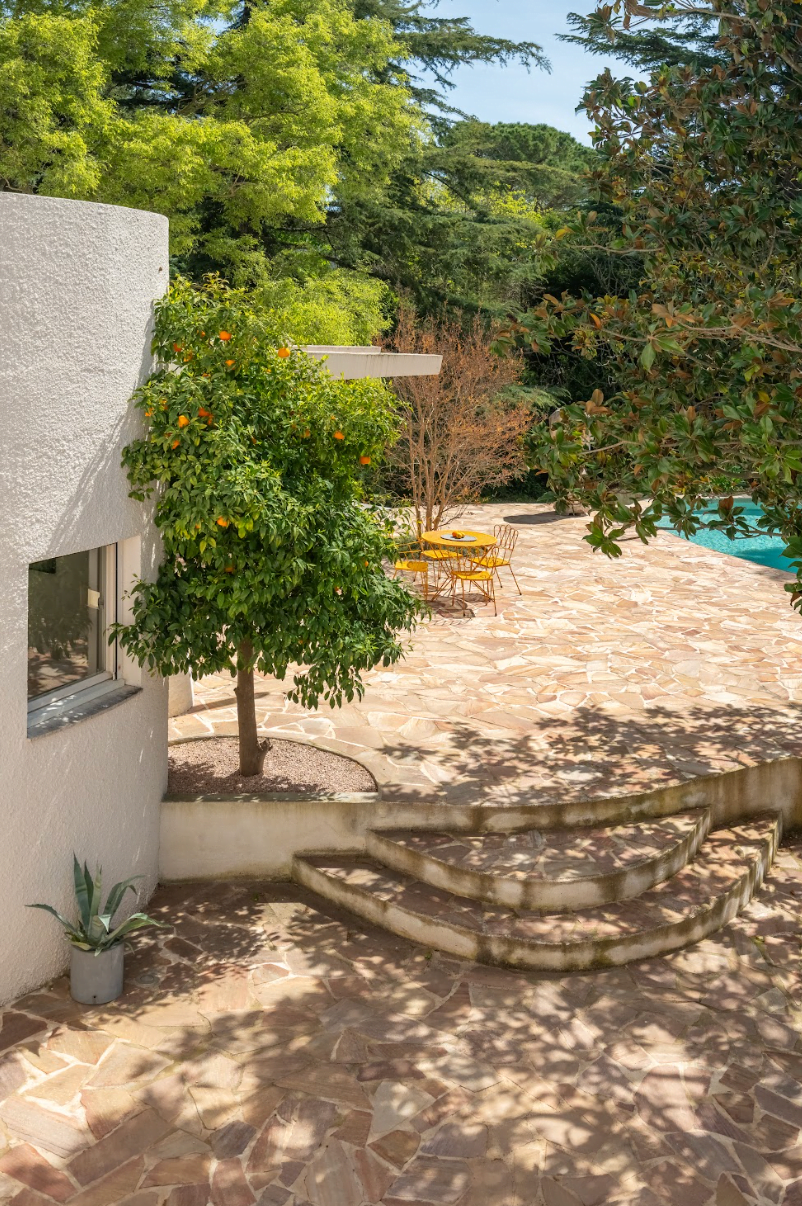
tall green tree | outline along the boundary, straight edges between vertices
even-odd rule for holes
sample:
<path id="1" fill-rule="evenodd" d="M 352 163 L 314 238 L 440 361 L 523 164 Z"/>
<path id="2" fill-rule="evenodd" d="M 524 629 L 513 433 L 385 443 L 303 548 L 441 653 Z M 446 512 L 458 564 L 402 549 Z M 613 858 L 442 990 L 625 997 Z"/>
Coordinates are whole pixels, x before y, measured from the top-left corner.
<path id="1" fill-rule="evenodd" d="M 255 4 L 225 0 L 172 0 L 156 7 L 143 0 L 79 0 L 68 7 L 44 0 L 0 0 L 0 180 L 5 189 L 102 201 L 156 210 L 170 217 L 172 250 L 197 275 L 221 268 L 235 281 L 257 280 L 267 274 L 271 249 L 265 238 L 269 229 L 288 220 L 322 224 L 332 192 L 346 198 L 376 194 L 414 137 L 419 116 L 391 59 L 403 55 L 388 23 L 376 18 L 357 19 L 340 0 L 276 0 Z"/>
<path id="2" fill-rule="evenodd" d="M 795 0 L 717 0 L 694 6 L 718 24 L 717 61 L 707 65 L 697 59 L 659 69 L 637 86 L 617 81 L 607 71 L 591 87 L 585 101 L 595 121 L 603 160 L 596 177 L 602 195 L 624 214 L 614 251 L 639 265 L 639 285 L 624 296 L 550 296 L 517 327 L 517 338 L 546 351 L 555 338 L 567 340 L 585 356 L 607 355 L 619 385 L 607 396 L 596 390 L 583 404 L 569 405 L 540 434 L 539 459 L 563 495 L 580 496 L 595 513 L 587 540 L 612 556 L 620 551 L 617 540 L 628 527 L 648 541 L 663 514 L 688 535 L 702 524 L 734 533 L 748 529 L 736 497 L 747 494 L 764 509 L 763 529 L 783 534 L 802 571 L 802 266 L 799 255 L 802 210 L 802 10 Z M 585 247 L 596 243 L 594 214 L 559 233 Z M 790 589 L 802 608 L 802 577 Z M 705 513 L 709 498 L 718 500 L 712 517 Z M 624 10 L 643 11 L 629 0 Z"/>
<path id="3" fill-rule="evenodd" d="M 254 669 L 293 681 L 289 697 L 316 708 L 322 698 L 333 706 L 362 693 L 362 673 L 378 664 L 390 665 L 403 654 L 399 634 L 414 626 L 420 603 L 383 571 L 383 561 L 395 552 L 387 521 L 364 503 L 363 477 L 395 433 L 395 401 L 380 381 L 337 381 L 302 352 L 283 345 L 280 332 L 252 302 L 252 295 L 213 281 L 200 291 L 180 279 L 157 307 L 154 347 L 162 366 L 136 394 L 134 400 L 146 419 L 147 433 L 124 450 L 133 497 L 156 496 L 155 519 L 165 546 L 156 581 L 139 583 L 132 594 L 133 621 L 115 627 L 123 646 L 141 663 L 162 674 L 230 672 L 235 675 L 241 774 L 251 777 L 262 769 L 254 702 Z"/>
<path id="4" fill-rule="evenodd" d="M 328 272 L 326 220 L 339 229 L 337 218 L 346 212 L 355 218 L 393 208 L 384 188 L 397 182 L 434 141 L 429 110 L 447 111 L 450 75 L 457 66 L 476 61 L 545 64 L 539 46 L 479 35 L 466 19 L 434 16 L 417 0 L 171 0 L 158 6 L 139 0 L 0 0 L 0 188 L 151 208 L 170 217 L 172 251 L 178 268 L 196 279 L 216 270 L 240 285 L 289 274 L 301 280 Z M 349 253 L 342 258 L 350 271 L 363 269 L 359 256 Z M 349 235 L 349 248 L 359 241 L 361 230 Z"/>
<path id="5" fill-rule="evenodd" d="M 659 5 L 624 8 L 618 3 L 600 5 L 594 12 L 587 15 L 572 13 L 567 17 L 572 33 L 558 35 L 562 41 L 578 45 L 588 52 L 608 58 L 615 57 L 645 73 L 669 66 L 694 66 L 699 69 L 708 69 L 726 61 L 726 54 L 719 45 L 719 29 L 718 14 L 712 7 L 681 2 L 669 8 Z"/>
<path id="6" fill-rule="evenodd" d="M 326 241 L 321 250 L 328 260 L 367 272 L 412 297 L 420 314 L 436 314 L 445 309 L 501 316 L 524 305 L 542 269 L 551 209 L 580 202 L 586 191 L 584 176 L 596 156 L 569 136 L 548 126 L 460 120 L 441 128 L 437 136 L 413 146 L 380 195 L 354 198 L 331 208 L 324 232 Z"/>
<path id="7" fill-rule="evenodd" d="M 504 65 L 515 60 L 528 67 L 535 65 L 548 69 L 548 61 L 538 43 L 526 41 L 518 43 L 477 32 L 467 17 L 442 17 L 431 10 L 435 7 L 422 0 L 348 0 L 357 19 L 381 19 L 391 26 L 399 42 L 404 48 L 404 58 L 393 63 L 390 71 L 403 71 L 406 82 L 417 102 L 424 108 L 444 115 L 457 112 L 449 103 L 448 96 L 454 85 L 452 74 L 458 67 L 479 62 Z"/>

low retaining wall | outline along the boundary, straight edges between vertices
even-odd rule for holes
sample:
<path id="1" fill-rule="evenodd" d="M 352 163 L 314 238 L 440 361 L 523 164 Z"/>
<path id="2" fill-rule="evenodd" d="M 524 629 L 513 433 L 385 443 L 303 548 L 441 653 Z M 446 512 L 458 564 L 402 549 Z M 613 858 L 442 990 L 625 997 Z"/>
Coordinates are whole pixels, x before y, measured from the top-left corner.
<path id="1" fill-rule="evenodd" d="M 408 801 L 388 788 L 383 792 L 298 799 L 286 796 L 165 798 L 161 815 L 160 876 L 162 881 L 255 877 L 289 879 L 293 855 L 318 851 L 365 851 L 367 830 L 400 828 L 439 829 L 455 832 L 512 832 L 526 828 L 550 829 L 570 826 L 611 824 L 671 814 L 703 805 L 712 809 L 714 828 L 729 825 L 742 818 L 768 812 L 782 814 L 785 830 L 802 826 L 802 759 L 789 758 L 704 777 L 639 794 L 556 804 L 504 807 L 488 804 L 457 806 L 417 798 Z"/>

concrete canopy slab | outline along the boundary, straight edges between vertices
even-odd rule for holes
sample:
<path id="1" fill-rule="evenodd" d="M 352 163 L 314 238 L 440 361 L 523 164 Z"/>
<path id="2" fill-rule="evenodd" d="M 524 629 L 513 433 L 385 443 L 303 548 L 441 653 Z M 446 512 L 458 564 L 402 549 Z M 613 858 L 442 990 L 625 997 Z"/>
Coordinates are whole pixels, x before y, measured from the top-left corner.
<path id="1" fill-rule="evenodd" d="M 330 375 L 344 379 L 380 378 L 439 375 L 443 357 L 436 355 L 383 352 L 380 347 L 370 346 L 305 345 L 302 350 L 317 361 L 324 361 Z"/>

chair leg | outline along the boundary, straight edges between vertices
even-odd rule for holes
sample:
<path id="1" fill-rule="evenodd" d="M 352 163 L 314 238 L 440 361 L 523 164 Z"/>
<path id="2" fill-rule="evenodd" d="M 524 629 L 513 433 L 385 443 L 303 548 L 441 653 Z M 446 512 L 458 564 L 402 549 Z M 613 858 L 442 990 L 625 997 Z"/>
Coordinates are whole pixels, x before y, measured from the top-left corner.
<path id="1" fill-rule="evenodd" d="M 522 592 L 510 563 L 507 567 L 509 570 L 512 576 L 519 594 L 521 596 Z"/>

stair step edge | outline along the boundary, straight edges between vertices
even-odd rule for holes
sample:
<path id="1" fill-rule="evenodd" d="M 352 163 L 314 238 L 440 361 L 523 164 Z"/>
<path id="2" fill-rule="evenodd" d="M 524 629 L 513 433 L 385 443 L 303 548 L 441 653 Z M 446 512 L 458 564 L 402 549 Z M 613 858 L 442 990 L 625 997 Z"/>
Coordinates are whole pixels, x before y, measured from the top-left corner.
<path id="1" fill-rule="evenodd" d="M 690 830 L 671 845 L 628 866 L 595 875 L 569 878 L 532 876 L 525 879 L 513 879 L 492 871 L 484 871 L 456 866 L 430 853 L 412 850 L 392 840 L 386 832 L 369 830 L 366 836 L 368 853 L 385 865 L 435 887 L 467 898 L 508 907 L 570 911 L 634 897 L 671 877 L 695 857 L 710 830 L 712 813 L 709 809 L 702 809 Z"/>
<path id="2" fill-rule="evenodd" d="M 537 971 L 577 971 L 624 964 L 639 959 L 667 954 L 701 940 L 730 922 L 755 894 L 771 865 L 781 834 L 781 817 L 773 817 L 770 830 L 755 846 L 742 871 L 726 891 L 711 899 L 709 906 L 684 917 L 653 928 L 578 942 L 549 943 L 480 933 L 453 921 L 421 914 L 407 906 L 384 900 L 361 887 L 334 879 L 308 861 L 311 856 L 295 856 L 292 870 L 297 881 L 326 899 L 399 936 L 461 958 Z"/>

